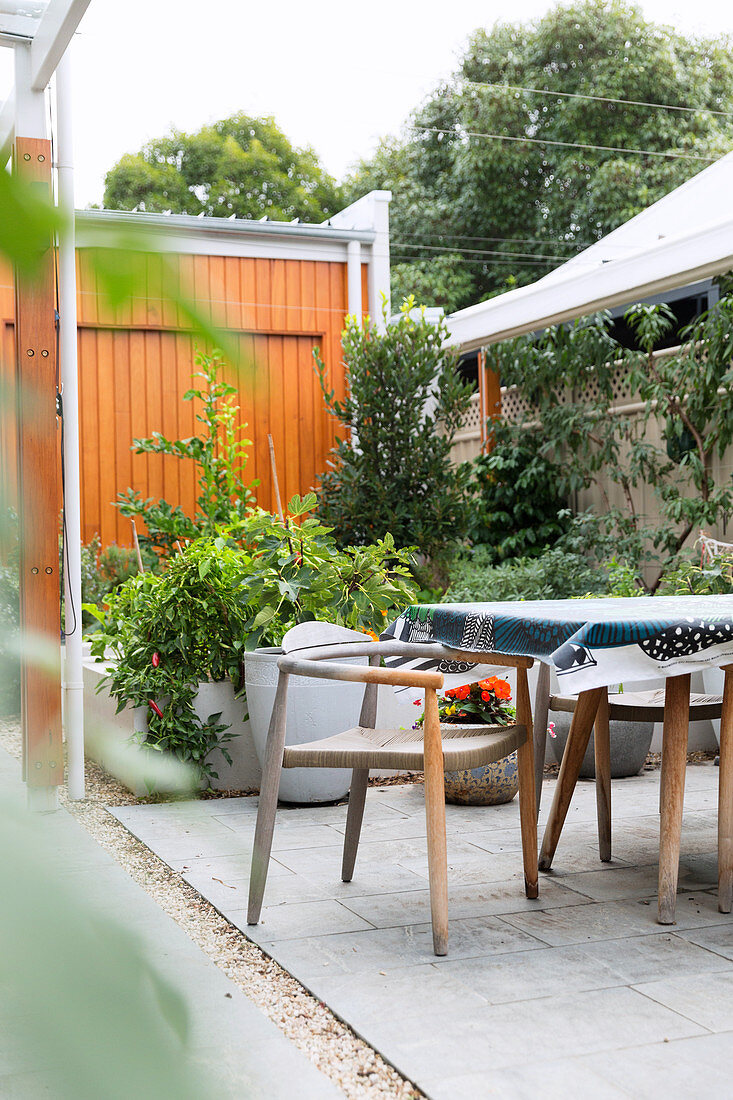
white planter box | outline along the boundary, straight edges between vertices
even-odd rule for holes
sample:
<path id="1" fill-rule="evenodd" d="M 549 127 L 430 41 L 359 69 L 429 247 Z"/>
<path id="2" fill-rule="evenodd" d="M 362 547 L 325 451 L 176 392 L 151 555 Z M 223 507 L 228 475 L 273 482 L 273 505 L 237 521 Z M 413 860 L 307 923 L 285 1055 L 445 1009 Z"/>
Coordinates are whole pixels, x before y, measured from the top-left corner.
<path id="1" fill-rule="evenodd" d="M 104 665 L 89 658 L 84 660 L 85 746 L 87 756 L 97 762 L 139 796 L 151 792 L 140 775 L 137 761 L 119 750 L 136 732 L 146 730 L 148 708 L 126 708 L 116 715 L 116 702 L 104 688 L 98 695 L 96 689 L 106 669 Z M 207 682 L 200 685 L 195 708 L 200 718 L 207 718 L 210 714 L 222 711 L 222 722 L 228 723 L 235 735 L 226 747 L 233 761 L 229 766 L 219 749 L 211 754 L 210 761 L 219 778 L 210 783 L 216 790 L 251 790 L 260 788 L 261 770 L 254 747 L 249 721 L 244 720 L 246 705 L 243 699 L 236 699 L 231 681 L 224 681 L 219 683 Z"/>

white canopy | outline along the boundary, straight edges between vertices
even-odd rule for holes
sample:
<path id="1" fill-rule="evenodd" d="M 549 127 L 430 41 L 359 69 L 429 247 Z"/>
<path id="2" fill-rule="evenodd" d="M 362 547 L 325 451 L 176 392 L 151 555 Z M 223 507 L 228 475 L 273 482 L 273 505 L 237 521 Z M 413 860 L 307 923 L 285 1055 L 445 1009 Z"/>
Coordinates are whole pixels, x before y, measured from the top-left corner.
<path id="1" fill-rule="evenodd" d="M 733 212 L 730 205 L 733 192 L 733 153 L 728 154 L 638 215 L 538 281 L 448 315 L 449 342 L 467 351 L 615 306 L 624 305 L 733 269 Z"/>

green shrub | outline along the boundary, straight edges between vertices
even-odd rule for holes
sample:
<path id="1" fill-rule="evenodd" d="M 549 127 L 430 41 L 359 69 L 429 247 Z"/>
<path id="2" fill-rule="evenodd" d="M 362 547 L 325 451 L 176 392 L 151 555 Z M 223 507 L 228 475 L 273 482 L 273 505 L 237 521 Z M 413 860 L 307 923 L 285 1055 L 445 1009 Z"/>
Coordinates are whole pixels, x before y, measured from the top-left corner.
<path id="1" fill-rule="evenodd" d="M 497 562 L 511 557 L 536 556 L 569 530 L 567 502 L 560 493 L 561 476 L 556 463 L 541 454 L 538 440 L 528 431 L 521 439 L 512 438 L 503 425 L 496 425 L 493 449 L 489 453 L 480 455 L 472 464 L 473 505 L 467 533 L 471 542 L 493 548 L 493 560 Z"/>
<path id="2" fill-rule="evenodd" d="M 331 455 L 332 469 L 322 477 L 318 518 L 333 529 L 340 545 L 367 545 L 391 532 L 397 545 L 416 545 L 421 553 L 431 558 L 449 543 L 465 537 L 468 515 L 468 471 L 454 468 L 449 459 L 453 439 L 469 403 L 472 390 L 457 374 L 455 353 L 444 346 L 447 330 L 444 324 L 432 325 L 423 314 L 411 316 L 414 300 L 405 301 L 398 321 L 380 332 L 374 322 L 349 319 L 341 341 L 348 372 L 348 396 L 339 401 L 326 383 L 325 366 L 316 352 L 316 363 L 328 412 L 339 422 L 343 433 Z"/>
<path id="3" fill-rule="evenodd" d="M 556 599 L 578 597 L 599 589 L 605 583 L 605 575 L 598 567 L 591 564 L 585 556 L 566 552 L 561 548 L 552 547 L 536 557 L 508 560 L 496 565 L 476 565 L 464 559 L 455 568 L 443 602 L 488 602 L 510 600 Z"/>

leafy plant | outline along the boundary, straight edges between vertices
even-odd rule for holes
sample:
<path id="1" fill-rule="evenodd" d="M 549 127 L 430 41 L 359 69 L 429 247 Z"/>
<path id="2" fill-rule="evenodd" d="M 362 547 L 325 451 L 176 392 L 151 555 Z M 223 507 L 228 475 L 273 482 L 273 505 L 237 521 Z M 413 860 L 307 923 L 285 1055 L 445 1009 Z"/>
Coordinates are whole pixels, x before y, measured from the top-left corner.
<path id="1" fill-rule="evenodd" d="M 143 741 L 149 749 L 169 752 L 196 765 L 202 776 L 216 777 L 208 758 L 216 747 L 229 759 L 225 745 L 232 735 L 216 713 L 202 720 L 194 708 L 199 681 L 229 678 L 240 687 L 243 654 L 259 645 L 278 645 L 287 630 L 301 622 L 321 619 L 377 634 L 388 615 L 414 600 L 415 586 L 409 573 L 410 551 L 395 548 L 391 534 L 371 546 L 339 549 L 329 529 L 306 515 L 316 504 L 315 493 L 304 498 L 294 497 L 284 520 L 264 512 L 251 513 L 232 531 L 197 539 L 171 557 L 162 575 L 147 573 L 131 577 L 107 597 L 106 609 L 84 606 L 101 624 L 93 638 L 92 653 L 98 660 L 109 659 L 114 663 L 102 681 L 118 703 L 118 711 L 127 706 L 148 708 L 148 728 Z"/>
<path id="2" fill-rule="evenodd" d="M 666 573 L 660 589 L 661 594 L 676 595 L 716 595 L 733 593 L 733 551 L 714 555 L 711 559 L 701 553 L 699 560 L 686 559 L 680 561 Z"/>
<path id="3" fill-rule="evenodd" d="M 516 709 L 510 705 L 511 697 L 511 687 L 507 681 L 493 676 L 476 683 L 446 690 L 443 696 L 438 696 L 438 710 L 441 723 L 459 724 L 508 725 L 515 719 Z M 421 727 L 424 722 L 424 711 L 415 725 Z M 422 705 L 419 700 L 415 705 Z"/>
<path id="4" fill-rule="evenodd" d="M 132 444 L 137 454 L 153 453 L 191 461 L 196 465 L 199 490 L 197 500 L 198 510 L 191 519 L 179 505 L 173 506 L 164 500 L 143 499 L 139 491 L 130 488 L 119 494 L 116 504 L 123 516 L 143 519 L 148 531 L 140 536 L 141 544 L 167 556 L 180 544 L 200 536 L 213 536 L 221 525 L 233 530 L 242 524 L 255 502 L 252 490 L 259 482 L 245 483 L 243 476 L 251 441 L 243 436 L 244 426 L 237 426 L 238 405 L 234 404 L 235 388 L 219 377 L 224 361 L 222 353 L 216 349 L 211 355 L 197 354 L 195 364 L 201 368 L 193 377 L 202 379 L 203 385 L 184 392 L 184 400 L 201 403 L 195 419 L 202 425 L 201 433 L 187 439 L 171 441 L 158 432 L 147 438 L 135 439 Z"/>
<path id="5" fill-rule="evenodd" d="M 303 499 L 295 495 L 289 503 L 289 515 L 282 520 L 266 512 L 250 517 L 243 532 L 243 544 L 251 555 L 243 597 L 252 612 L 245 625 L 247 633 L 246 648 L 252 649 L 259 645 L 278 645 L 287 631 L 300 622 L 318 619 L 376 634 L 380 632 L 389 613 L 413 601 L 417 588 L 410 574 L 411 553 L 409 549 L 398 549 L 390 532 L 370 545 L 339 548 L 331 531 L 313 517 L 303 518 L 317 503 L 317 496 L 311 492 Z"/>
<path id="6" fill-rule="evenodd" d="M 228 675 L 238 685 L 248 614 L 240 594 L 250 559 L 223 537 L 195 539 L 183 552 L 173 556 L 163 574 L 142 573 L 130 578 L 107 597 L 106 609 L 84 605 L 101 626 L 92 639 L 92 654 L 99 660 L 112 660 L 110 671 L 101 682 L 118 701 L 118 712 L 126 706 L 148 708 L 148 728 L 143 740 L 148 749 L 169 752 L 179 759 L 196 764 L 202 776 L 216 777 L 208 758 L 217 746 L 229 760 L 225 745 L 231 735 L 215 713 L 202 720 L 195 711 L 194 702 L 200 680 L 221 680 Z"/>
<path id="7" fill-rule="evenodd" d="M 455 371 L 455 354 L 444 346 L 447 330 L 444 324 L 431 325 L 422 311 L 415 315 L 413 299 L 403 303 L 398 320 L 381 333 L 374 322 L 368 320 L 362 325 L 349 318 L 342 340 L 348 372 L 348 395 L 341 401 L 328 386 L 325 365 L 316 352 L 316 363 L 327 409 L 345 431 L 332 453 L 331 468 L 322 478 L 318 518 L 334 530 L 341 545 L 367 545 L 391 532 L 397 545 L 416 545 L 423 555 L 432 556 L 450 542 L 464 537 L 468 514 L 468 471 L 453 468 L 449 457 L 453 439 L 469 403 L 471 391 Z"/>
<path id="8" fill-rule="evenodd" d="M 514 556 L 536 556 L 568 531 L 567 502 L 561 494 L 559 487 L 564 482 L 557 464 L 540 452 L 540 441 L 534 433 L 528 433 L 519 441 L 501 422 L 495 429 L 492 450 L 476 458 L 472 464 L 473 489 L 474 497 L 467 537 L 473 542 L 493 547 L 496 562 Z"/>

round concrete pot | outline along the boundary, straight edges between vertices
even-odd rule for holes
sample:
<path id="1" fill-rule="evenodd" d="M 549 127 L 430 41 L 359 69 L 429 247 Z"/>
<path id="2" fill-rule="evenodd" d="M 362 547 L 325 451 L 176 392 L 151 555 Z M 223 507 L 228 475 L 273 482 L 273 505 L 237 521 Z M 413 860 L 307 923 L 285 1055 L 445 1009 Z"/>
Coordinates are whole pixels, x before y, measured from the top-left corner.
<path id="1" fill-rule="evenodd" d="M 289 680 L 286 732 L 286 745 L 300 744 L 335 735 L 357 725 L 364 691 L 364 684 L 291 676 Z M 261 765 L 263 764 L 270 718 L 276 694 L 278 678 L 277 660 L 283 651 L 279 647 L 259 649 L 245 655 L 245 678 L 247 702 L 254 745 Z M 285 802 L 302 804 L 332 802 L 343 798 L 349 790 L 351 775 L 350 769 L 295 768 L 282 770 L 278 798 Z M 367 658 L 347 658 L 349 664 L 368 664 Z"/>
<path id="2" fill-rule="evenodd" d="M 610 721 L 610 740 L 611 774 L 612 778 L 621 778 L 637 775 L 642 769 L 650 748 L 654 727 L 652 722 L 641 723 L 622 721 Z M 557 762 L 561 762 L 568 736 L 572 714 L 552 711 L 549 719 L 555 724 L 555 737 L 550 740 L 553 753 Z M 593 731 L 579 773 L 581 778 L 595 778 L 594 737 Z"/>
<path id="3" fill-rule="evenodd" d="M 445 797 L 447 802 L 465 805 L 498 805 L 511 801 L 517 793 L 519 785 L 517 755 L 516 751 L 503 759 L 481 767 L 445 773 Z M 467 727 L 475 733 L 476 727 Z M 455 725 L 451 725 L 451 730 L 455 731 Z"/>

